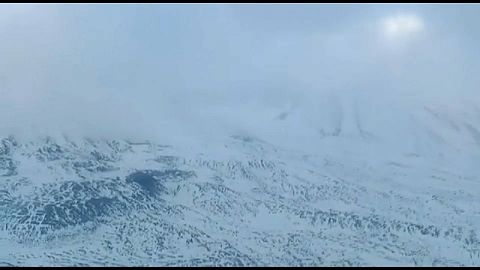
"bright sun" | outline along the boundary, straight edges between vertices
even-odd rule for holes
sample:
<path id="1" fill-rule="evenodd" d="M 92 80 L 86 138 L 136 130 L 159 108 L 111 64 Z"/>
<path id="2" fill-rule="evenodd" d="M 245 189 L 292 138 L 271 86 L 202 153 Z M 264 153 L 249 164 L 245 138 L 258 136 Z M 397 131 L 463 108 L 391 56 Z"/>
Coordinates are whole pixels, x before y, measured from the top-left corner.
<path id="1" fill-rule="evenodd" d="M 420 17 L 413 15 L 399 15 L 388 17 L 382 21 L 382 31 L 386 38 L 390 40 L 397 40 L 395 41 L 404 40 L 410 38 L 417 34 L 423 30 L 424 26 L 423 22 Z"/>

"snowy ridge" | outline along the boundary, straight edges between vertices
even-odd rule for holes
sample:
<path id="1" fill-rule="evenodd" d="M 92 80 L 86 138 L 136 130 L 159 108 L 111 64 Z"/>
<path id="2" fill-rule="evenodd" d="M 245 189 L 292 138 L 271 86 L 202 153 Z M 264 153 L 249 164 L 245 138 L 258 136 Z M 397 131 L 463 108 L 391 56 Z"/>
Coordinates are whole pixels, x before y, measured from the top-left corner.
<path id="1" fill-rule="evenodd" d="M 379 163 L 350 159 L 340 160 L 329 154 L 313 155 L 283 149 L 251 137 L 233 136 L 224 145 L 231 157 L 192 153 L 189 149 L 156 144 L 151 142 L 138 143 L 116 140 L 76 140 L 46 138 L 28 143 L 18 142 L 13 136 L 1 140 L 0 154 L 2 175 L 0 179 L 0 244 L 11 246 L 0 254 L 0 263 L 7 265 L 480 265 L 480 259 L 480 213 L 475 206 L 480 203 L 478 178 L 453 172 L 446 168 L 425 167 L 420 158 L 412 158 L 407 162 L 392 160 Z"/>

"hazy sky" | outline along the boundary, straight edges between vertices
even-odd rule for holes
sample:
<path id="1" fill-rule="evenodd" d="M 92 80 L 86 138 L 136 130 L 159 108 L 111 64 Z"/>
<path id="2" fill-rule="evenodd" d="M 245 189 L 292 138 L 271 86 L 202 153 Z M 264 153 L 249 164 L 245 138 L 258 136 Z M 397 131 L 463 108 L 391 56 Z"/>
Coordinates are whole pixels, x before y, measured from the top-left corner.
<path id="1" fill-rule="evenodd" d="M 401 104 L 426 103 L 450 103 L 452 99 L 478 102 L 480 50 L 480 5 L 340 4 L 336 5 L 316 4 L 293 5 L 285 4 L 198 4 L 144 5 L 122 4 L 89 5 L 85 4 L 21 4 L 13 5 L 1 4 L 0 12 L 0 133 L 66 132 L 89 135 L 97 134 L 104 135 L 162 137 L 198 134 L 209 136 L 220 133 L 252 132 L 267 128 L 282 112 L 301 111 L 306 125 L 313 125 L 322 119 L 322 106 L 333 100 L 364 100 L 367 107 L 389 101 Z M 280 132 L 272 128 L 271 133 Z"/>

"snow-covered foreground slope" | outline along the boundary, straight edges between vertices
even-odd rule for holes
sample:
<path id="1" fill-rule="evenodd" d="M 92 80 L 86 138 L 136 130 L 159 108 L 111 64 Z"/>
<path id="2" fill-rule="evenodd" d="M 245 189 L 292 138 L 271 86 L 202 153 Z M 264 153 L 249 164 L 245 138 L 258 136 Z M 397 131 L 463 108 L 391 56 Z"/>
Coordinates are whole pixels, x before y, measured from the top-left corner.
<path id="1" fill-rule="evenodd" d="M 376 160 L 369 155 L 335 155 L 333 140 L 325 143 L 330 149 L 307 152 L 289 150 L 252 137 L 234 136 L 214 146 L 161 145 L 150 142 L 135 142 L 119 140 L 70 140 L 66 138 L 45 138 L 29 141 L 20 141 L 13 137 L 2 138 L 0 145 L 0 265 L 254 265 L 259 266 L 300 265 L 480 265 L 480 174 L 455 165 L 455 157 L 435 158 L 412 152 L 392 158 L 385 156 Z M 342 144 L 341 131 L 335 138 Z"/>

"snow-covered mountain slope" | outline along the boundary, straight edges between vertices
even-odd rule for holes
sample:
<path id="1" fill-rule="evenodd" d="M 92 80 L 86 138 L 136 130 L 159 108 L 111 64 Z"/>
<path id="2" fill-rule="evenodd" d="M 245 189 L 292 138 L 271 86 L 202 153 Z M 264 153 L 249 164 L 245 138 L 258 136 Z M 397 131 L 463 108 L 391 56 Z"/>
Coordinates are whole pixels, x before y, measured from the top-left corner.
<path id="1" fill-rule="evenodd" d="M 363 145 L 349 137 L 341 137 L 344 130 L 340 120 L 335 134 L 319 137 L 319 144 L 309 152 L 290 150 L 253 137 L 233 136 L 214 146 L 165 145 L 149 142 L 56 138 L 47 137 L 23 142 L 12 136 L 1 139 L 0 147 L 0 265 L 244 265 L 269 266 L 344 265 L 480 265 L 480 172 L 457 166 L 454 157 L 434 157 L 407 149 L 404 154 L 393 157 L 386 155 L 376 159 L 360 150 L 377 145 L 363 137 L 364 148 L 357 148 L 356 156 L 347 151 L 349 145 Z M 457 131 L 462 137 L 469 133 L 475 143 L 475 127 L 466 123 Z M 378 135 L 366 125 L 359 130 L 374 137 Z M 322 141 L 333 137 L 337 139 L 323 142 L 331 148 L 321 150 Z M 460 147 L 463 162 L 469 158 Z M 293 114 L 283 116 L 281 121 L 287 121 Z M 335 142 L 344 148 L 335 151 Z M 382 153 L 376 148 L 371 153 Z M 446 125 L 448 119 L 440 118 Z"/>

